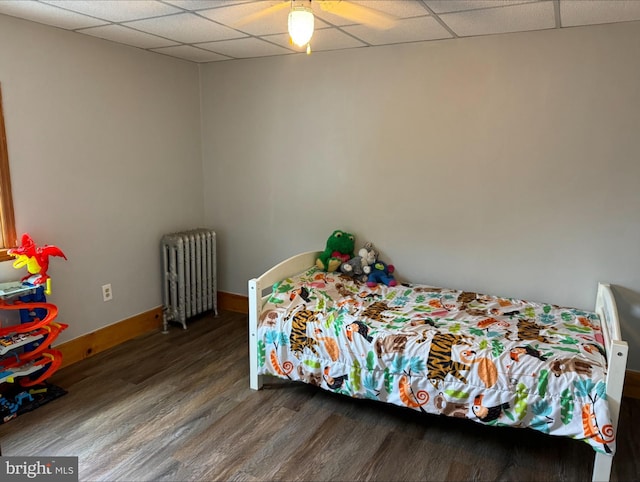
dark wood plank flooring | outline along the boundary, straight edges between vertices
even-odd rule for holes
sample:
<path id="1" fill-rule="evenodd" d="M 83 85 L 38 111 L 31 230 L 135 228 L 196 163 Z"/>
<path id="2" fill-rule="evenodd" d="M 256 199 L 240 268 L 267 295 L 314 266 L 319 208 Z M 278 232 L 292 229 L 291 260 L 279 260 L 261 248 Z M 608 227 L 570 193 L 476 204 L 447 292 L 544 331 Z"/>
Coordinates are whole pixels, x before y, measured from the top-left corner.
<path id="1" fill-rule="evenodd" d="M 215 481 L 219 480 L 270 481 L 274 480 L 333 481 L 367 480 L 394 481 L 430 480 L 439 481 L 502 480 L 525 481 L 590 481 L 594 453 L 587 444 L 544 435 L 528 430 L 491 428 L 469 421 L 422 415 L 418 412 L 364 400 L 353 400 L 305 385 L 269 379 L 269 386 L 258 392 L 248 389 L 247 315 L 224 312 L 217 318 L 206 316 L 191 321 L 188 331 L 173 325 L 170 334 L 153 333 L 131 341 L 59 371 L 50 380 L 69 391 L 67 395 L 0 427 L 3 455 L 79 456 L 80 480 L 127 481 Z M 612 479 L 622 481 L 640 480 L 640 400 L 625 399 L 622 407 L 621 426 Z"/>

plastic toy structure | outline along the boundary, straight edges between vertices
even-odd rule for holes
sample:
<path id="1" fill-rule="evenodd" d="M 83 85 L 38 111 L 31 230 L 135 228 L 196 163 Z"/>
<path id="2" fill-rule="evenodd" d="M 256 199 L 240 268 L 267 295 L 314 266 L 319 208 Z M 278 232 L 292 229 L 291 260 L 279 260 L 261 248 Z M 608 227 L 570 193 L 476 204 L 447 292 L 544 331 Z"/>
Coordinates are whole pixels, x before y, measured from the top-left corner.
<path id="1" fill-rule="evenodd" d="M 6 420 L 8 410 L 11 416 L 31 396 L 31 392 L 22 391 L 11 401 L 2 394 L 6 392 L 7 384 L 16 384 L 22 387 L 33 387 L 42 383 L 60 367 L 62 360 L 62 352 L 50 348 L 52 343 L 68 325 L 54 321 L 58 313 L 57 306 L 46 301 L 45 293 L 49 295 L 50 279 L 47 273 L 50 255 L 66 258 L 60 249 L 54 246 L 37 247 L 29 235 L 24 233 L 21 247 L 8 250 L 8 254 L 17 258 L 13 266 L 18 269 L 26 266 L 30 274 L 20 281 L 0 283 L 0 371 L 0 412 L 3 416 L 1 422 Z M 12 312 L 19 312 L 20 323 L 5 326 L 2 322 Z"/>

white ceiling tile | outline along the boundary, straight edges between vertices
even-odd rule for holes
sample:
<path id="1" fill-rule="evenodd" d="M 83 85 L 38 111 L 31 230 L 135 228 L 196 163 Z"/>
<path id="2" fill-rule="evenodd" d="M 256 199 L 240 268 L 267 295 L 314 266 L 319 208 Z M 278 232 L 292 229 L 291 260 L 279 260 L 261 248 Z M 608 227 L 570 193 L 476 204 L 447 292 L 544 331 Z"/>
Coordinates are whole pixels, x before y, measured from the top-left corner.
<path id="1" fill-rule="evenodd" d="M 562 0 L 560 3 L 560 11 L 561 23 L 562 27 L 571 26 L 617 22 L 627 21 L 640 20 L 640 1 L 636 0 L 622 0 L 612 1 L 594 0 L 586 2 L 579 2 Z"/>
<path id="2" fill-rule="evenodd" d="M 367 45 L 362 42 L 343 32 L 336 28 L 316 29 L 310 43 L 312 51 L 323 51 L 362 47 Z M 305 52 L 307 47 L 301 47 L 291 44 L 290 39 L 288 34 L 280 34 L 278 35 L 266 36 L 265 38 L 286 48 L 299 52 Z"/>
<path id="3" fill-rule="evenodd" d="M 416 18 L 401 19 L 394 28 L 386 30 L 381 30 L 367 27 L 363 25 L 346 26 L 342 29 L 372 45 L 377 45 L 440 39 L 451 38 L 451 34 L 445 29 L 432 17 L 414 17 Z"/>
<path id="4" fill-rule="evenodd" d="M 291 53 L 292 53 L 304 50 L 305 49 L 299 49 L 294 45 L 290 41 L 290 37 L 288 33 L 286 34 L 282 34 L 268 35 L 260 37 L 270 42 L 277 44 L 286 49 Z M 313 40 L 317 31 L 316 31 L 311 41 L 313 44 Z"/>
<path id="5" fill-rule="evenodd" d="M 157 36 L 141 32 L 122 26 L 121 25 L 110 25 L 88 28 L 81 31 L 82 33 L 136 47 L 148 49 L 162 47 L 177 45 L 177 43 Z"/>
<path id="6" fill-rule="evenodd" d="M 335 28 L 316 30 L 311 41 L 311 47 L 313 51 L 321 51 L 354 48 L 366 46 L 364 43 L 346 34 Z M 299 48 L 294 45 L 293 48 L 300 51 L 304 51 L 304 48 Z"/>
<path id="7" fill-rule="evenodd" d="M 428 16 L 429 12 L 424 7 L 421 2 L 414 0 L 353 0 L 349 2 L 354 7 L 362 6 L 381 13 L 386 16 L 397 19 L 401 19 L 422 16 Z M 341 26 L 358 24 L 359 22 L 353 19 L 340 16 L 337 12 L 323 10 L 322 6 L 314 7 L 314 13 L 319 17 L 336 26 Z M 367 18 L 363 14 L 362 19 Z M 361 24 L 367 24 L 364 20 Z"/>
<path id="8" fill-rule="evenodd" d="M 121 22 L 154 17 L 176 13 L 180 12 L 180 10 L 172 6 L 160 2 L 128 0 L 87 0 L 83 1 L 75 0 L 42 0 L 43 2 L 69 10 L 101 19 L 114 22 Z"/>
<path id="9" fill-rule="evenodd" d="M 546 29 L 555 28 L 555 15 L 553 2 L 536 2 L 505 7 L 443 14 L 439 16 L 458 36 L 471 36 Z"/>
<path id="10" fill-rule="evenodd" d="M 283 3 L 279 1 L 269 1 L 265 2 L 255 2 L 239 4 L 210 10 L 204 10 L 197 12 L 201 15 L 227 25 L 234 25 L 238 22 L 247 17 L 254 14 L 265 11 L 273 5 Z M 256 20 L 237 27 L 240 30 L 253 35 L 263 35 L 287 32 L 288 18 L 289 8 L 284 8 Z"/>
<path id="11" fill-rule="evenodd" d="M 178 45 L 180 46 L 175 46 L 163 48 L 152 49 L 152 51 L 195 62 L 209 62 L 225 60 L 229 60 L 229 58 L 225 56 L 209 51 L 186 45 Z"/>
<path id="12" fill-rule="evenodd" d="M 101 25 L 105 25 L 104 21 L 88 17 L 53 6 L 38 2 L 29 0 L 18 1 L 12 0 L 2 0 L 0 3 L 0 14 L 4 14 L 17 17 L 66 29 L 74 29 Z"/>
<path id="13" fill-rule="evenodd" d="M 351 3 L 358 4 L 393 16 L 399 18 L 407 18 L 428 15 L 429 13 L 424 7 L 421 2 L 408 0 L 351 0 Z"/>
<path id="14" fill-rule="evenodd" d="M 366 46 L 364 43 L 343 32 L 336 28 L 329 28 L 316 30 L 311 40 L 311 50 L 316 51 L 335 50 L 339 49 L 354 48 Z M 293 45 L 293 48 L 299 51 L 304 51 L 305 49 Z"/>
<path id="15" fill-rule="evenodd" d="M 325 11 L 318 7 L 313 9 L 316 20 L 320 19 L 325 21 L 331 26 L 337 26 L 354 25 L 355 22 L 346 18 L 333 14 L 329 12 Z"/>
<path id="16" fill-rule="evenodd" d="M 221 25 L 208 20 L 191 13 L 180 14 L 152 19 L 130 22 L 126 25 L 141 31 L 153 34 L 174 40 L 178 42 L 191 43 L 197 43 L 243 37 L 246 35 L 235 30 Z"/>
<path id="17" fill-rule="evenodd" d="M 165 2 L 187 10 L 196 11 L 204 9 L 208 9 L 215 8 L 237 4 L 242 3 L 246 3 L 253 0 L 165 0 Z"/>
<path id="18" fill-rule="evenodd" d="M 536 2 L 541 0 L 424 0 L 428 7 L 432 9 L 434 13 L 438 14 L 443 13 L 464 11 L 481 9 L 499 7 L 506 7 L 526 3 Z"/>
<path id="19" fill-rule="evenodd" d="M 279 46 L 253 37 L 200 44 L 198 46 L 230 57 L 241 58 L 247 58 L 280 55 L 292 52 Z"/>

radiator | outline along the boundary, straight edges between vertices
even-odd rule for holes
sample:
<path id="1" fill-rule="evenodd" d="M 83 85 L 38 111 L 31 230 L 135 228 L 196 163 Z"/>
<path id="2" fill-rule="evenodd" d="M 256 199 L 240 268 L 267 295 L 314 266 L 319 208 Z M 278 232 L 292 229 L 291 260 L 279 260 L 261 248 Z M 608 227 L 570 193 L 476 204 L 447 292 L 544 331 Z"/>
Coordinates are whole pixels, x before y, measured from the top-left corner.
<path id="1" fill-rule="evenodd" d="M 164 235 L 161 241 L 161 247 L 163 262 L 163 274 L 164 333 L 168 332 L 168 322 L 173 321 L 180 322 L 185 330 L 187 319 L 210 310 L 217 316 L 216 245 L 216 235 L 213 230 L 205 229 L 192 230 Z"/>

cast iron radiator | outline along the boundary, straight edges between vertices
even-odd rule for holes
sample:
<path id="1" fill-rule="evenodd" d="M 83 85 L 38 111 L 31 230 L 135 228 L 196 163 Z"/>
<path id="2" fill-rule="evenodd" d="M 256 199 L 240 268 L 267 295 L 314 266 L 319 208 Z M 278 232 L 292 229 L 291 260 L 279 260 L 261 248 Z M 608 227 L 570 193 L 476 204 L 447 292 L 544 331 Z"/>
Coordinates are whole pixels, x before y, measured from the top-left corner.
<path id="1" fill-rule="evenodd" d="M 168 332 L 168 321 L 178 321 L 186 329 L 186 319 L 210 310 L 217 316 L 216 249 L 216 235 L 214 231 L 209 229 L 195 229 L 193 230 L 163 235 L 161 242 L 161 248 L 163 260 L 163 276 L 164 332 Z"/>

